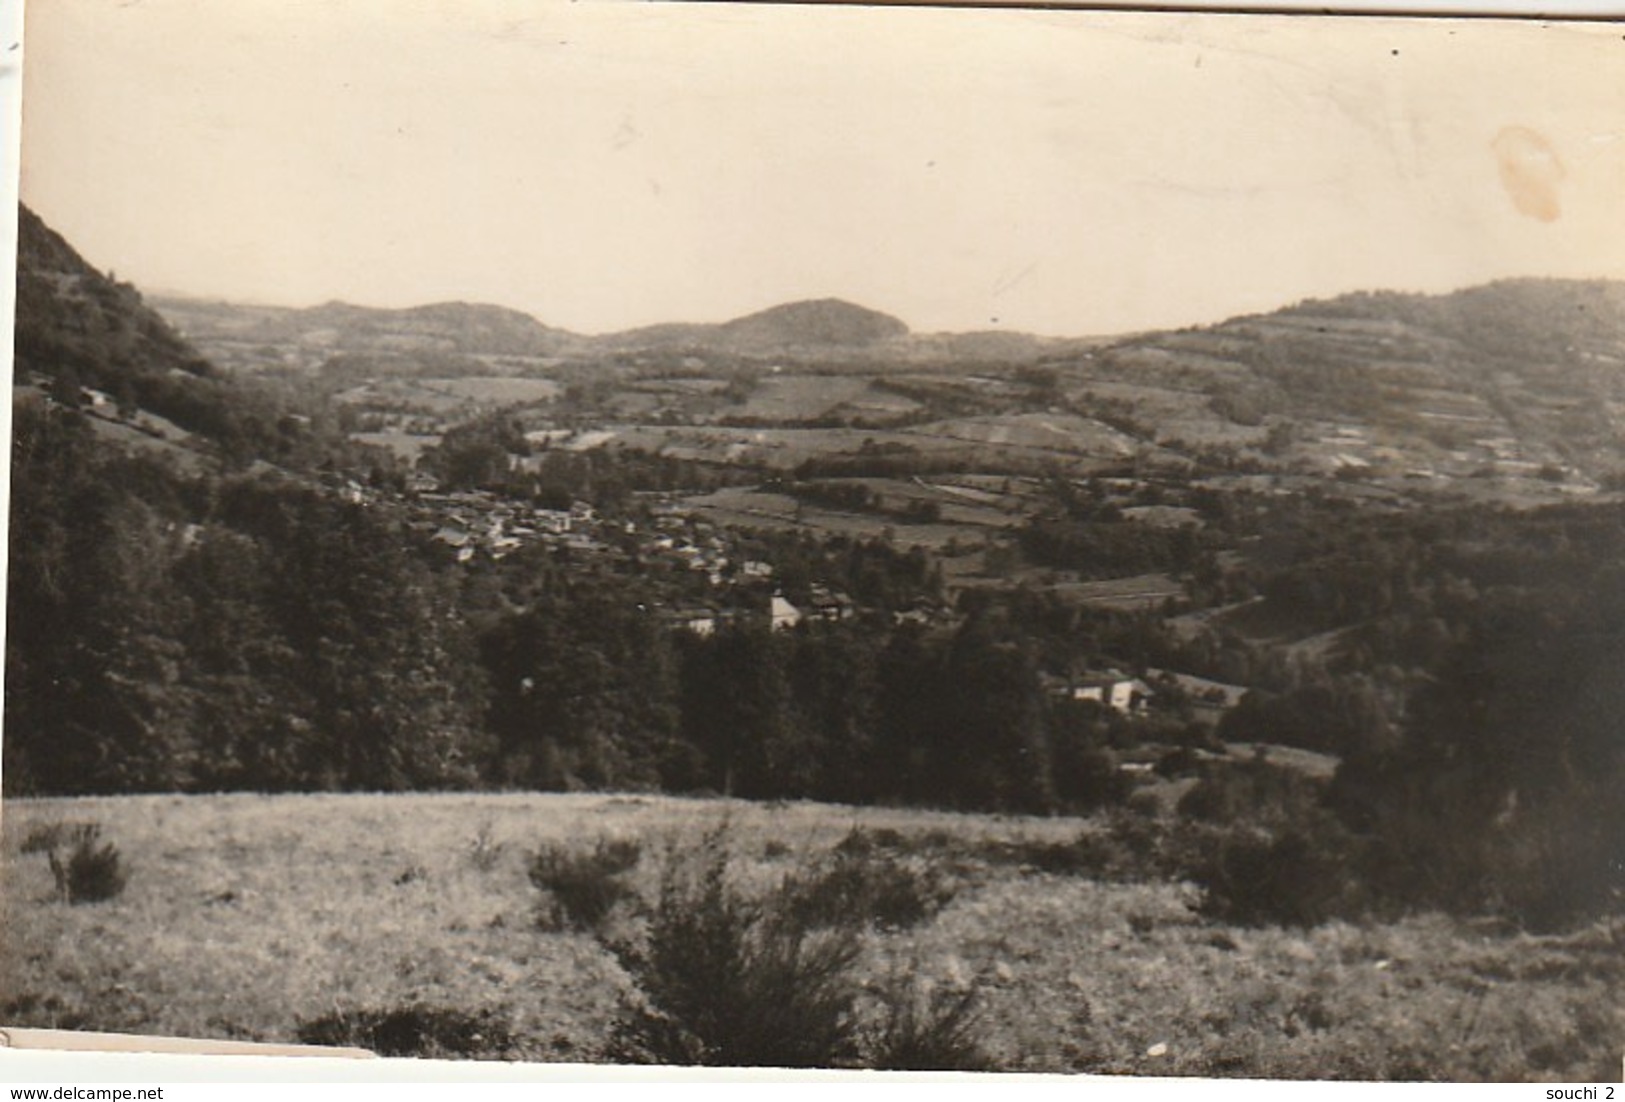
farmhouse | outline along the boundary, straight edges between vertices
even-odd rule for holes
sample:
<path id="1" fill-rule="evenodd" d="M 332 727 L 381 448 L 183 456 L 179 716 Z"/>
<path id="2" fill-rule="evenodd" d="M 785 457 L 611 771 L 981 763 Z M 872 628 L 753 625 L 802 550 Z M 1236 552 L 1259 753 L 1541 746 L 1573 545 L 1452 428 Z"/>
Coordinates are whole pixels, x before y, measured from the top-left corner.
<path id="1" fill-rule="evenodd" d="M 1122 714 L 1138 714 L 1144 710 L 1153 694 L 1151 688 L 1142 679 L 1130 677 L 1116 670 L 1107 670 L 1083 675 L 1065 680 L 1055 679 L 1051 689 L 1058 695 L 1075 700 L 1097 702 Z"/>

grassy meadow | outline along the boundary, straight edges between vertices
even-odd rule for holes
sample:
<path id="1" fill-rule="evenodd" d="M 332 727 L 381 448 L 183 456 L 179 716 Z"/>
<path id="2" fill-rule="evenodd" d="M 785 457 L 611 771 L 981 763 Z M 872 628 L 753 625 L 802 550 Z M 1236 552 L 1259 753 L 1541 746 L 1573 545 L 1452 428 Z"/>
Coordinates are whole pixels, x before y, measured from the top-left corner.
<path id="1" fill-rule="evenodd" d="M 725 822 L 736 882 L 763 891 L 826 855 L 859 827 L 941 884 L 945 905 L 916 926 L 866 930 L 858 969 L 875 986 L 904 975 L 918 990 L 974 991 L 975 1039 L 995 1067 L 1017 1071 L 1309 1078 L 1592 1081 L 1617 1075 L 1625 1028 L 1625 934 L 1617 923 L 1544 938 L 1428 913 L 1368 926 L 1334 922 L 1309 930 L 1225 926 L 1197 916 L 1193 885 L 1127 877 L 1105 883 L 1042 858 L 1110 827 L 1105 819 L 1023 818 L 815 805 L 601 795 L 232 796 L 14 800 L 5 804 L 0 1023 L 272 1042 L 296 1040 L 301 1023 L 338 1012 L 421 1006 L 487 1013 L 514 1038 L 503 1057 L 528 1061 L 599 1062 L 629 977 L 593 936 L 538 924 L 543 896 L 526 875 L 532 853 L 549 843 L 587 848 L 602 837 L 642 843 L 632 883 L 646 899 L 656 894 L 660 862 Z M 44 853 L 23 852 L 26 839 L 51 823 L 95 822 L 119 851 L 129 884 L 114 900 L 69 905 L 58 897 Z"/>

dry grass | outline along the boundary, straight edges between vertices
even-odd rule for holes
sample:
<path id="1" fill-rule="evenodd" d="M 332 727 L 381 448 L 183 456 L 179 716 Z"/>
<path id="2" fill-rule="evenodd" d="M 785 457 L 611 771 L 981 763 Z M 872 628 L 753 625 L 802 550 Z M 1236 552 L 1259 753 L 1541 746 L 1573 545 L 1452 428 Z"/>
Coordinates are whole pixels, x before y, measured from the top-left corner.
<path id="1" fill-rule="evenodd" d="M 529 856 L 546 843 L 589 845 L 597 838 L 637 838 L 655 859 L 672 839 L 680 847 L 726 818 L 741 880 L 765 889 L 860 826 L 914 840 L 908 860 L 931 862 L 958 885 L 952 902 L 931 921 L 906 931 L 866 933 L 864 967 L 878 986 L 904 968 L 927 991 L 979 986 L 978 1039 L 999 1066 L 1010 1070 L 1290 1077 L 1592 1080 L 1615 1073 L 1625 1026 L 1625 960 L 1617 928 L 1544 939 L 1480 930 L 1434 915 L 1367 927 L 1333 923 L 1310 931 L 1246 930 L 1207 924 L 1192 914 L 1193 888 L 1175 884 L 1108 884 L 1035 872 L 990 858 L 998 842 L 1065 842 L 1087 826 L 1081 822 L 834 807 L 606 796 L 437 796 L 140 797 L 7 803 L 0 1021 L 170 1035 L 293 1040 L 298 1024 L 336 1011 L 418 1005 L 497 1014 L 516 1038 L 516 1059 L 599 1060 L 625 976 L 590 936 L 535 928 L 536 892 L 525 875 Z M 45 858 L 18 852 L 31 830 L 51 821 L 96 821 L 125 857 L 131 880 L 119 899 L 76 908 L 58 903 Z M 640 864 L 633 882 L 652 894 L 658 859 Z"/>

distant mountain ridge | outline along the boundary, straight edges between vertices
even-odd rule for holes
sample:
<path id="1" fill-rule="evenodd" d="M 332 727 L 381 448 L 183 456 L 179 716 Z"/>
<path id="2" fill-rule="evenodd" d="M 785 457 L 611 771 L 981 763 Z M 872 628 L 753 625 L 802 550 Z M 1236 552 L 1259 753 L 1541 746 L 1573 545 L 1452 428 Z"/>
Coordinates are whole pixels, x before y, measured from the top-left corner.
<path id="1" fill-rule="evenodd" d="M 349 352 L 416 352 L 478 355 L 549 356 L 580 342 L 581 337 L 543 324 L 528 314 L 501 306 L 460 302 L 444 302 L 399 309 L 364 307 L 335 301 L 305 308 L 250 306 L 162 295 L 154 300 L 182 329 L 205 340 L 214 339 L 286 344 Z"/>
<path id="2" fill-rule="evenodd" d="M 580 356 L 629 351 L 698 351 L 743 356 L 796 356 L 816 358 L 852 350 L 868 350 L 909 337 L 908 326 L 892 316 L 831 298 L 783 304 L 722 323 L 665 323 L 599 336 L 586 336 L 546 325 L 521 311 L 495 305 L 449 302 L 399 309 L 364 307 L 336 301 L 305 308 L 244 305 L 169 295 L 154 298 L 170 319 L 185 332 L 201 342 L 276 344 L 337 353 L 531 357 Z"/>
<path id="3" fill-rule="evenodd" d="M 242 365 L 349 370 L 358 380 L 395 374 L 550 374 L 552 360 L 590 369 L 607 357 L 627 357 L 642 370 L 697 370 L 682 359 L 835 367 L 843 371 L 920 375 L 916 398 L 952 392 L 967 412 L 1057 409 L 1104 420 L 1157 447 L 1188 456 L 1251 453 L 1287 470 L 1418 479 L 1542 479 L 1574 486 L 1625 481 L 1625 282 L 1596 279 L 1508 279 L 1445 294 L 1357 292 L 1203 326 L 1109 339 L 1066 340 L 1005 332 L 916 334 L 898 318 L 835 298 L 776 305 L 723 323 L 658 325 L 600 336 L 574 334 L 507 307 L 456 302 L 383 310 L 336 302 L 300 309 L 154 297 L 162 318 L 135 289 L 99 273 L 26 208 L 20 214 L 17 355 L 19 372 L 77 369 L 87 385 L 110 389 L 122 378 L 139 383 L 141 406 L 196 426 L 223 418 L 230 401 L 205 387 Z M 925 378 L 935 371 L 974 372 L 999 365 L 1035 367 L 1027 397 Z M 211 413 L 197 416 L 201 396 Z"/>
<path id="4" fill-rule="evenodd" d="M 598 335 L 586 335 L 547 325 L 519 310 L 487 304 L 448 302 L 400 309 L 364 307 L 336 301 L 303 308 L 232 303 L 164 293 L 151 299 L 182 332 L 208 348 L 225 367 L 254 360 L 248 345 L 276 345 L 321 353 L 369 356 L 575 358 L 646 353 L 710 355 L 819 364 L 852 360 L 905 364 L 937 361 L 1007 363 L 1030 360 L 1041 354 L 1099 345 L 1104 338 L 1049 338 L 1021 332 L 990 330 L 959 333 L 915 333 L 897 317 L 836 298 L 811 299 L 781 304 L 720 323 L 666 322 Z"/>

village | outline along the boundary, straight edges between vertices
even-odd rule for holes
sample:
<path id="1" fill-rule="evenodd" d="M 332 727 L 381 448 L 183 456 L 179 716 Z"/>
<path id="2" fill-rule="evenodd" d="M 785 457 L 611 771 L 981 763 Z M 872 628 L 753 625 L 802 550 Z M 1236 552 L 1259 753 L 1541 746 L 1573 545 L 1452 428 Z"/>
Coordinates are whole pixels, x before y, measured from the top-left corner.
<path id="1" fill-rule="evenodd" d="M 523 552 L 561 557 L 575 570 L 664 575 L 667 599 L 655 610 L 669 626 L 705 639 L 729 624 L 767 626 L 774 631 L 792 631 L 803 625 L 844 623 L 862 616 L 888 618 L 892 624 L 951 631 L 965 618 L 945 601 L 915 601 L 909 608 L 887 611 L 865 607 L 841 588 L 817 582 L 794 586 L 798 592 L 788 594 L 771 561 L 750 557 L 750 533 L 713 523 L 689 511 L 680 493 L 641 493 L 634 519 L 602 516 L 592 504 L 575 500 L 568 509 L 549 508 L 486 490 L 442 491 L 431 476 L 414 471 L 410 493 L 402 499 L 409 525 L 450 568 L 502 563 Z M 1123 718 L 1148 717 L 1160 697 L 1203 726 L 1212 727 L 1244 696 L 1246 688 L 1164 669 L 1126 670 L 1118 662 L 1041 676 L 1044 692 L 1056 699 L 1090 702 Z M 376 492 L 348 480 L 341 491 L 357 504 L 377 500 Z M 1127 761 L 1123 768 L 1130 773 L 1149 771 L 1149 761 Z"/>

